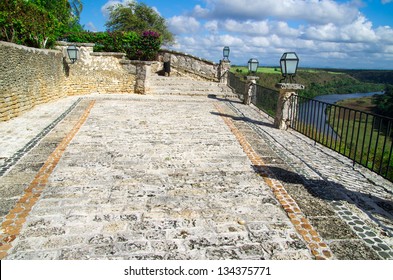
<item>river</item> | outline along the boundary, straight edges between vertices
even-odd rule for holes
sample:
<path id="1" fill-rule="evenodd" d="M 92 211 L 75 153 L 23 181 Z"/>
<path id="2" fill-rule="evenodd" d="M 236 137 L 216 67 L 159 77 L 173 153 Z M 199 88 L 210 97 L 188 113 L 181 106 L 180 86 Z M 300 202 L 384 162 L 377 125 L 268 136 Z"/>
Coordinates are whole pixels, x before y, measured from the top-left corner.
<path id="1" fill-rule="evenodd" d="M 370 93 L 361 93 L 345 94 L 341 94 L 323 95 L 315 97 L 312 101 L 304 102 L 299 105 L 299 119 L 303 122 L 307 124 L 311 124 L 317 127 L 320 132 L 324 131 L 329 136 L 333 135 L 334 139 L 338 137 L 333 129 L 330 125 L 326 125 L 328 122 L 326 113 L 326 109 L 329 104 L 334 104 L 339 101 L 349 99 L 366 97 L 371 96 L 378 94 L 382 94 L 385 92 L 372 92 Z"/>

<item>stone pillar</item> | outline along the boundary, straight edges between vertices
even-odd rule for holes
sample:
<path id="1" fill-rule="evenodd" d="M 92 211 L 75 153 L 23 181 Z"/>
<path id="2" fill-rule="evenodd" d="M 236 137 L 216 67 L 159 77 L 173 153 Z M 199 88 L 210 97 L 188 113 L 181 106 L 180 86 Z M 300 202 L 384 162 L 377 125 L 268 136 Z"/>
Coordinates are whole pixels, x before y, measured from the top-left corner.
<path id="1" fill-rule="evenodd" d="M 279 95 L 276 114 L 274 122 L 274 126 L 279 129 L 284 130 L 288 129 L 290 125 L 290 121 L 289 117 L 291 114 L 292 110 L 296 110 L 296 103 L 293 109 L 290 102 L 290 97 L 293 95 L 297 95 L 297 90 L 301 90 L 305 88 L 305 85 L 285 83 L 280 83 L 275 85 L 279 90 Z"/>
<path id="2" fill-rule="evenodd" d="M 220 81 L 220 83 L 225 84 L 229 83 L 228 82 L 228 73 L 230 69 L 231 65 L 229 60 L 220 60 L 219 70 L 218 77 Z"/>
<path id="3" fill-rule="evenodd" d="M 255 76 L 247 76 L 247 81 L 245 90 L 245 94 L 243 102 L 246 105 L 250 105 L 252 101 L 252 97 L 255 96 L 256 96 L 256 81 L 259 80 L 259 77 Z"/>
<path id="4" fill-rule="evenodd" d="M 141 61 L 133 61 L 133 65 L 134 63 L 136 67 L 136 78 L 135 89 L 135 93 L 140 94 L 146 94 L 149 92 L 150 88 L 149 79 L 151 75 L 151 62 Z"/>

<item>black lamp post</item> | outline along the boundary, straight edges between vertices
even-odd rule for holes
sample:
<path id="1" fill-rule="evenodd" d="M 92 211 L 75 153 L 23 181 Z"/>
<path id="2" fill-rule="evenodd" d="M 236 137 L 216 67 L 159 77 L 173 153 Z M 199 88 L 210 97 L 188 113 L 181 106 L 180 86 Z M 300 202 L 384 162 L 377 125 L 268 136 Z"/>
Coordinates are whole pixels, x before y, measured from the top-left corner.
<path id="1" fill-rule="evenodd" d="M 224 61 L 228 61 L 229 59 L 230 48 L 227 46 L 226 45 L 223 49 L 223 55 Z"/>
<path id="2" fill-rule="evenodd" d="M 249 73 L 256 73 L 259 66 L 259 63 L 257 59 L 253 58 L 248 61 L 248 67 Z"/>
<path id="3" fill-rule="evenodd" d="M 68 56 L 71 61 L 72 65 L 78 58 L 78 49 L 73 45 L 74 46 L 69 46 L 67 49 Z"/>
<path id="4" fill-rule="evenodd" d="M 296 74 L 299 62 L 299 58 L 295 52 L 288 52 L 283 54 L 280 60 L 281 73 L 282 73 L 283 78 L 282 80 L 288 81 L 289 78 L 289 83 L 293 82 Z"/>

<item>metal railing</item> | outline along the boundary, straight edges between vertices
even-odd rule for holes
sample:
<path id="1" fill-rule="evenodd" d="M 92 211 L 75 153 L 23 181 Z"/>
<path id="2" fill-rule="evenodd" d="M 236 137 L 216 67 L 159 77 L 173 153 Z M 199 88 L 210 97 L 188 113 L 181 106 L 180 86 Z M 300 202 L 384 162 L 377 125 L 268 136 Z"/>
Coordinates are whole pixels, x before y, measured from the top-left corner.
<path id="1" fill-rule="evenodd" d="M 393 119 L 352 109 L 307 98 L 294 95 L 290 98 L 289 120 L 291 128 L 303 134 L 317 142 L 353 160 L 353 164 L 357 163 L 375 172 L 388 180 L 393 181 Z M 279 92 L 255 84 L 256 88 L 256 95 L 252 97 L 252 103 L 273 118 L 276 112 Z M 235 74 L 229 72 L 228 81 L 228 85 L 234 89 L 238 95 L 240 99 L 244 99 L 246 87 L 246 82 L 241 81 Z"/>
<path id="2" fill-rule="evenodd" d="M 256 85 L 256 93 L 257 94 L 252 97 L 252 103 L 260 109 L 270 116 L 274 118 L 276 113 L 279 94 L 279 92 L 268 88 L 263 87 L 259 85 Z"/>
<path id="3" fill-rule="evenodd" d="M 259 85 L 255 85 L 256 89 L 256 95 L 253 95 L 251 102 L 261 110 L 268 114 L 269 116 L 274 117 L 276 112 L 278 97 L 280 92 L 267 88 L 263 87 Z M 238 96 L 242 101 L 244 98 L 247 83 L 243 81 L 238 77 L 234 74 L 230 72 L 228 76 L 228 84 L 231 88 L 235 90 Z"/>
<path id="4" fill-rule="evenodd" d="M 228 72 L 228 86 L 232 88 L 236 93 L 237 94 L 239 99 L 244 100 L 245 90 L 246 86 L 246 82 L 241 81 L 241 79 L 231 72 Z"/>
<path id="5" fill-rule="evenodd" d="M 290 98 L 291 108 L 288 118 L 292 128 L 321 144 L 353 160 L 353 164 L 357 163 L 373 171 L 387 179 L 393 182 L 393 119 L 352 109 L 307 98 L 294 95 Z"/>

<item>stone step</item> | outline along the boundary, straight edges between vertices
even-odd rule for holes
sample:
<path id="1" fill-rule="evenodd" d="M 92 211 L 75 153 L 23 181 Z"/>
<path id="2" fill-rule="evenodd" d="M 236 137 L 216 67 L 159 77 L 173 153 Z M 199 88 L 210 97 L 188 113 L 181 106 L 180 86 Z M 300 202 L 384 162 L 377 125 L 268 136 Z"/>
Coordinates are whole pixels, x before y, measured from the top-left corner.
<path id="1" fill-rule="evenodd" d="M 206 96 L 211 95 L 236 97 L 237 95 L 230 90 L 225 90 L 217 88 L 218 89 L 212 89 L 206 90 L 196 89 L 184 88 L 170 89 L 166 88 L 158 89 L 154 89 L 150 88 L 149 94 L 164 95 L 191 95 Z"/>
<path id="2" fill-rule="evenodd" d="M 157 85 L 150 85 L 149 87 L 150 89 L 155 91 L 176 90 L 186 90 L 197 91 L 211 91 L 228 92 L 232 92 L 232 91 L 229 87 L 225 86 L 209 86 L 189 85 L 184 85 L 180 86 L 172 85 L 167 85 L 163 86 Z"/>
<path id="3" fill-rule="evenodd" d="M 220 84 L 213 82 L 200 81 L 190 80 L 184 79 L 186 80 L 172 79 L 168 78 L 170 79 L 160 80 L 150 80 L 150 84 L 155 85 L 165 86 L 166 85 L 175 85 L 180 86 L 193 84 L 192 85 L 204 86 L 208 87 L 212 86 L 216 86 Z"/>
<path id="4" fill-rule="evenodd" d="M 206 96 L 213 95 L 217 96 L 236 97 L 236 95 L 227 85 L 214 82 L 194 80 L 186 77 L 169 77 L 153 76 L 150 80 L 149 93 L 155 95 L 176 95 L 199 96 Z"/>

